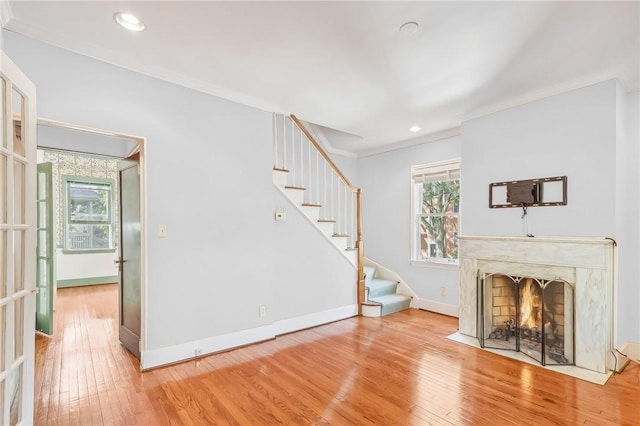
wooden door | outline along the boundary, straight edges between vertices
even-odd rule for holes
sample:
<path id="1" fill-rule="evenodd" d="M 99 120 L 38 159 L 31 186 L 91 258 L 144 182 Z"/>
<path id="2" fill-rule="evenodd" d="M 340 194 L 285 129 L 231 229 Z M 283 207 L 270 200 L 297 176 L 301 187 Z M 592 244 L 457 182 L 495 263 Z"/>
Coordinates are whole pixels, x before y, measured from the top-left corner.
<path id="1" fill-rule="evenodd" d="M 141 311 L 141 230 L 140 186 L 139 163 L 125 160 L 121 162 L 119 173 L 120 215 L 119 272 L 119 338 L 124 347 L 140 359 Z"/>

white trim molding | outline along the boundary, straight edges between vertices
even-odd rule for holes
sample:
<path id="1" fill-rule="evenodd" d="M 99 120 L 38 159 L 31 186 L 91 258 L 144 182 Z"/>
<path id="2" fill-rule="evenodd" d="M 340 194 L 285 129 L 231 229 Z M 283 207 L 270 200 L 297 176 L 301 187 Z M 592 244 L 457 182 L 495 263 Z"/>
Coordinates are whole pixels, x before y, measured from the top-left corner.
<path id="1" fill-rule="evenodd" d="M 141 370 L 145 370 L 179 362 L 210 354 L 276 338 L 273 325 L 267 325 L 246 330 L 220 335 L 172 346 L 149 350 L 141 353 Z"/>
<path id="2" fill-rule="evenodd" d="M 141 370 L 146 370 L 184 361 L 240 347 L 273 339 L 280 335 L 309 328 L 352 317 L 358 314 L 358 304 L 354 304 L 284 320 L 277 321 L 272 324 L 267 325 L 193 341 L 182 344 L 145 351 L 141 352 Z"/>
<path id="3" fill-rule="evenodd" d="M 13 18 L 13 13 L 10 5 L 8 0 L 0 0 L 0 24 L 3 29 Z"/>
<path id="4" fill-rule="evenodd" d="M 448 304 L 427 299 L 418 298 L 414 298 L 411 303 L 411 307 L 441 314 L 458 318 L 458 306 L 456 305 Z"/>

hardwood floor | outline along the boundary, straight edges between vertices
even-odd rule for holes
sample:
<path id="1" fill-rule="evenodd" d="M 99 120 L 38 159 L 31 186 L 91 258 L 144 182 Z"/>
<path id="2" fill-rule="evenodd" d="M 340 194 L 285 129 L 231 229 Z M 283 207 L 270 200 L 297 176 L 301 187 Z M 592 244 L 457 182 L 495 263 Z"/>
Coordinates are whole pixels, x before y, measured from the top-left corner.
<path id="1" fill-rule="evenodd" d="M 613 376 L 604 387 L 516 361 L 445 339 L 457 329 L 457 319 L 423 311 L 409 310 L 378 319 L 358 317 L 279 337 L 274 340 L 143 373 L 139 373 L 137 360 L 119 345 L 117 335 L 117 290 L 115 285 L 58 289 L 54 338 L 38 336 L 36 342 L 36 424 L 111 425 L 207 425 L 211 424 L 260 425 L 280 424 L 393 425 L 577 425 L 640 425 L 640 367 L 632 362 L 622 374 Z"/>

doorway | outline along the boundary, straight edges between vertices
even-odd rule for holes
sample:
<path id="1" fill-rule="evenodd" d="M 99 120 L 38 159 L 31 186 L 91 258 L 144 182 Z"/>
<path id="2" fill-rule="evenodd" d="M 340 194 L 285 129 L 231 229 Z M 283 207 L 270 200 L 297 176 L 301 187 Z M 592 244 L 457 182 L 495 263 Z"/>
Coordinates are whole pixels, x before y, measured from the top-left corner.
<path id="1" fill-rule="evenodd" d="M 145 172 L 144 155 L 146 142 L 144 138 L 68 123 L 38 119 L 38 163 L 52 164 L 53 196 L 51 200 L 55 225 L 49 239 L 55 241 L 54 259 L 52 265 L 54 279 L 45 284 L 39 283 L 41 289 L 48 286 L 50 297 L 56 306 L 56 293 L 59 288 L 117 283 L 118 296 L 116 300 L 120 324 L 123 322 L 122 306 L 128 307 L 126 320 L 130 315 L 132 303 L 139 323 L 135 339 L 128 333 L 125 339 L 121 332 L 119 340 L 126 349 L 138 358 L 144 345 L 144 297 L 146 264 L 145 245 Z M 119 178 L 119 169 L 122 164 L 134 164 L 139 177 L 138 186 L 134 191 L 137 198 L 124 197 L 136 204 L 135 209 L 138 213 L 138 231 L 139 249 L 136 254 L 135 281 L 131 279 L 131 267 L 125 279 L 121 269 L 127 260 L 123 259 L 121 239 L 129 231 L 121 229 L 122 196 Z M 60 324 L 53 318 L 56 314 L 54 309 L 49 314 L 50 324 Z M 84 292 L 84 297 L 102 291 Z M 130 287 L 136 288 L 133 302 Z M 37 306 L 40 311 L 46 311 L 46 307 Z M 39 276 L 39 280 L 47 279 Z"/>

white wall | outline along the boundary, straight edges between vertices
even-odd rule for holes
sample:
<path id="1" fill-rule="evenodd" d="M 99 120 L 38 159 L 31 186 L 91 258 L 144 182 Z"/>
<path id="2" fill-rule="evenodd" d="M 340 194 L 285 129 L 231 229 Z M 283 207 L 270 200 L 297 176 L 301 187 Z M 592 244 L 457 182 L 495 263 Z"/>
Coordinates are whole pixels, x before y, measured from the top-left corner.
<path id="1" fill-rule="evenodd" d="M 355 157 L 349 157 L 337 154 L 329 154 L 332 160 L 350 182 L 353 186 L 359 186 L 358 181 L 358 159 Z"/>
<path id="2" fill-rule="evenodd" d="M 617 142 L 616 177 L 617 181 L 616 194 L 616 240 L 618 244 L 618 282 L 617 313 L 617 343 L 621 344 L 627 341 L 640 341 L 640 270 L 639 254 L 640 250 L 640 175 L 639 171 L 640 165 L 640 122 L 640 98 L 638 92 L 627 93 L 619 84 L 617 90 Z"/>
<path id="3" fill-rule="evenodd" d="M 286 223 L 286 232 L 273 221 L 274 209 L 283 202 L 274 197 L 275 189 L 272 182 L 271 114 L 122 69 L 5 31 L 3 35 L 3 48 L 38 86 L 38 116 L 147 137 L 148 221 L 147 352 L 180 347 L 186 351 L 161 358 L 168 363 L 195 352 L 187 344 L 262 328 L 289 315 L 306 315 L 355 303 L 355 291 L 349 296 L 344 288 L 354 289 L 353 270 L 342 266 L 343 256 L 335 251 L 336 269 L 329 274 L 323 272 L 333 266 L 326 253 L 318 263 L 284 264 L 281 256 L 287 251 L 305 250 L 294 244 L 309 224 L 293 220 Z M 297 311 L 281 308 L 329 285 L 334 299 L 308 298 Z M 154 233 L 159 223 L 168 225 L 168 237 L 160 240 Z M 267 317 L 259 318 L 259 305 L 267 305 Z M 266 335 L 246 333 L 254 340 Z M 306 293 L 301 296 L 301 282 Z M 246 343 L 231 339 L 237 344 Z"/>
<path id="4" fill-rule="evenodd" d="M 89 281 L 93 278 L 97 278 L 117 276 L 118 272 L 115 262 L 118 258 L 118 252 L 82 254 L 64 254 L 61 249 L 57 249 L 55 254 L 56 258 L 56 274 L 55 278 L 57 281 L 68 280 L 85 279 Z"/>
<path id="5" fill-rule="evenodd" d="M 449 313 L 455 312 L 458 301 L 458 271 L 456 267 L 440 266 L 414 266 L 410 264 L 411 253 L 410 249 L 411 225 L 410 205 L 411 201 L 410 166 L 461 157 L 460 136 L 379 154 L 358 159 L 357 180 L 362 189 L 363 215 L 363 237 L 365 244 L 365 255 L 380 264 L 400 275 L 419 297 L 431 301 L 434 305 L 443 304 L 442 311 L 436 305 L 431 308 Z M 440 286 L 446 287 L 446 297 L 440 296 Z M 463 161 L 462 170 L 467 166 Z M 462 210 L 461 215 L 467 214 Z"/>
<path id="6" fill-rule="evenodd" d="M 609 81 L 530 103 L 465 122 L 462 126 L 462 156 L 463 164 L 461 189 L 462 227 L 464 235 L 524 236 L 520 208 L 492 209 L 488 208 L 488 189 L 491 182 L 567 175 L 568 179 L 568 206 L 529 208 L 530 232 L 534 235 L 615 237 L 616 95 L 616 81 Z"/>
<path id="7" fill-rule="evenodd" d="M 564 175 L 568 176 L 568 206 L 529 208 L 530 232 L 538 236 L 583 236 L 612 237 L 619 242 L 619 282 L 617 298 L 618 345 L 628 340 L 638 340 L 640 324 L 637 310 L 638 288 L 638 137 L 622 135 L 628 127 L 626 118 L 632 114 L 623 112 L 630 107 L 614 79 L 464 122 L 462 128 L 462 187 L 461 191 L 462 227 L 464 234 L 517 236 L 524 235 L 520 208 L 488 209 L 488 186 L 490 182 Z M 637 94 L 634 111 L 637 117 Z"/>
<path id="8" fill-rule="evenodd" d="M 357 305 L 357 269 L 331 243 L 327 244 L 326 237 L 316 228 L 310 225 L 309 221 L 278 191 L 274 196 L 274 204 L 285 209 L 287 221 L 274 222 L 274 231 L 278 238 L 274 239 L 272 259 L 274 270 L 278 271 L 278 279 L 273 281 L 272 299 L 271 304 L 279 315 L 279 320 L 283 320 L 303 316 L 315 310 L 328 310 L 338 306 Z M 345 284 L 345 277 L 350 277 Z"/>

